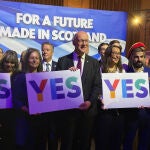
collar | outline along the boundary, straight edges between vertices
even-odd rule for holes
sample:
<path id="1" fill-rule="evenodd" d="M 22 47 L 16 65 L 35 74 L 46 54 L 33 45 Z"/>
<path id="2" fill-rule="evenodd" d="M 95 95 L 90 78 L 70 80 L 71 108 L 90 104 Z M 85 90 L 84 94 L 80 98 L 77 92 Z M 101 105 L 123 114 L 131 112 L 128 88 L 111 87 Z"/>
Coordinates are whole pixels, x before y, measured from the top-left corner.
<path id="1" fill-rule="evenodd" d="M 76 52 L 73 52 L 73 58 L 74 60 L 78 60 L 78 56 Z M 85 53 L 81 56 L 81 60 L 84 60 L 85 58 Z"/>
<path id="2" fill-rule="evenodd" d="M 43 61 L 43 64 L 46 65 L 47 63 L 51 65 L 49 66 L 52 66 L 52 60 L 48 62 Z"/>
<path id="3" fill-rule="evenodd" d="M 138 69 L 135 69 L 132 65 L 134 72 L 144 72 L 144 67 L 142 67 Z"/>

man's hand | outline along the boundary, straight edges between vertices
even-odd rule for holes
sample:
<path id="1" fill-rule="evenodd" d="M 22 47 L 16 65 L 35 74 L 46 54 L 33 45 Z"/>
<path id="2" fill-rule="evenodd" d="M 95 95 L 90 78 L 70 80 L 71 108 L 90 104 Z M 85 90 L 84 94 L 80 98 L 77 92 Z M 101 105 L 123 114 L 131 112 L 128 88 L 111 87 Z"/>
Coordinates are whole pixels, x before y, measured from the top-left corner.
<path id="1" fill-rule="evenodd" d="M 71 71 L 75 71 L 79 69 L 77 68 L 73 66 L 74 67 L 70 67 L 69 70 Z"/>
<path id="2" fill-rule="evenodd" d="M 81 110 L 86 110 L 90 108 L 91 104 L 91 102 L 90 101 L 86 101 L 80 105 L 79 108 Z"/>

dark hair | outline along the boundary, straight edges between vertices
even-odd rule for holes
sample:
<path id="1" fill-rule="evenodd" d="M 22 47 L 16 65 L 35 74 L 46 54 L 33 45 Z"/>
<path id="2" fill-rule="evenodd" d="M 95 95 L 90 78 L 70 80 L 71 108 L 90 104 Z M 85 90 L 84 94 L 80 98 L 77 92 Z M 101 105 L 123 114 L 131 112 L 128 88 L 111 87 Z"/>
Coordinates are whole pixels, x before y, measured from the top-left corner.
<path id="1" fill-rule="evenodd" d="M 2 52 L 3 54 L 3 49 L 1 47 L 0 49 Z"/>
<path id="2" fill-rule="evenodd" d="M 25 55 L 24 62 L 23 61 L 24 65 L 24 70 L 22 71 L 27 72 L 29 71 L 29 67 L 28 60 L 30 56 L 33 52 L 37 52 L 39 56 L 40 62 L 40 63 L 37 69 L 37 72 L 42 72 L 43 70 L 42 62 L 42 58 L 39 50 L 38 50 L 34 48 L 28 48 Z"/>
<path id="3" fill-rule="evenodd" d="M 121 53 L 122 47 L 121 46 L 111 45 L 112 46 L 108 46 L 105 52 L 103 65 L 102 68 L 102 72 L 107 73 L 108 71 L 109 66 L 111 63 L 111 59 L 112 49 L 115 47 L 120 49 L 120 53 Z M 119 72 L 122 72 L 122 68 L 123 69 L 121 60 L 121 58 L 117 64 L 117 68 L 119 69 Z"/>
<path id="4" fill-rule="evenodd" d="M 134 49 L 133 48 L 131 55 L 136 52 L 143 52 L 145 56 L 145 48 L 143 47 L 139 47 Z"/>
<path id="5" fill-rule="evenodd" d="M 110 41 L 109 45 L 114 45 L 112 44 L 116 43 L 120 44 L 120 41 L 118 40 L 113 40 L 111 41 Z"/>
<path id="6" fill-rule="evenodd" d="M 146 57 L 145 48 L 143 47 L 137 47 L 139 48 L 135 48 L 134 51 L 133 49 L 129 58 L 129 60 L 128 65 L 131 66 L 132 66 L 132 59 L 131 59 L 133 54 L 136 52 L 143 52 L 144 53 L 144 57 Z"/>
<path id="7" fill-rule="evenodd" d="M 19 63 L 18 64 L 18 59 L 17 52 L 13 50 L 7 50 L 4 54 L 2 59 L 1 62 L 1 71 L 4 71 L 5 72 L 4 68 L 4 64 L 5 62 L 9 62 L 15 64 L 14 68 L 12 69 L 14 69 L 13 72 L 13 73 L 18 71 Z"/>
<path id="8" fill-rule="evenodd" d="M 99 52 L 102 46 L 107 45 L 108 46 L 110 44 L 106 43 L 101 43 L 100 45 L 99 43 L 98 50 Z"/>

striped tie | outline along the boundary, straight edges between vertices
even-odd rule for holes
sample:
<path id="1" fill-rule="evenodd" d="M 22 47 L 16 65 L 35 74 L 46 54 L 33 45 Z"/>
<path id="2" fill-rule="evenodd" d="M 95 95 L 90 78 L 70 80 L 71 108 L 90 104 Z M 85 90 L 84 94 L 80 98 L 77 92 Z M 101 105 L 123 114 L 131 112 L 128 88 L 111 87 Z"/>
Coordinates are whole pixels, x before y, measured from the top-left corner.
<path id="1" fill-rule="evenodd" d="M 49 66 L 51 64 L 47 63 L 46 66 L 46 72 L 49 72 L 50 71 Z"/>

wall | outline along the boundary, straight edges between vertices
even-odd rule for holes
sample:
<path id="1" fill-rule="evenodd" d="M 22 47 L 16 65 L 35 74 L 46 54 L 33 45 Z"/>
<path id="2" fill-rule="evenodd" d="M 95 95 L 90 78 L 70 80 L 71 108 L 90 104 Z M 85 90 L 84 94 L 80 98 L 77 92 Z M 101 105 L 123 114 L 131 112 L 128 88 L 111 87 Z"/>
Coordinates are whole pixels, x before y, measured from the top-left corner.
<path id="1" fill-rule="evenodd" d="M 64 0 L 64 6 L 78 8 L 89 8 L 89 4 L 91 4 L 89 2 L 91 1 L 89 0 Z"/>
<path id="2" fill-rule="evenodd" d="M 150 9 L 150 1 L 148 0 L 141 0 L 141 8 L 139 9 L 143 10 Z"/>

